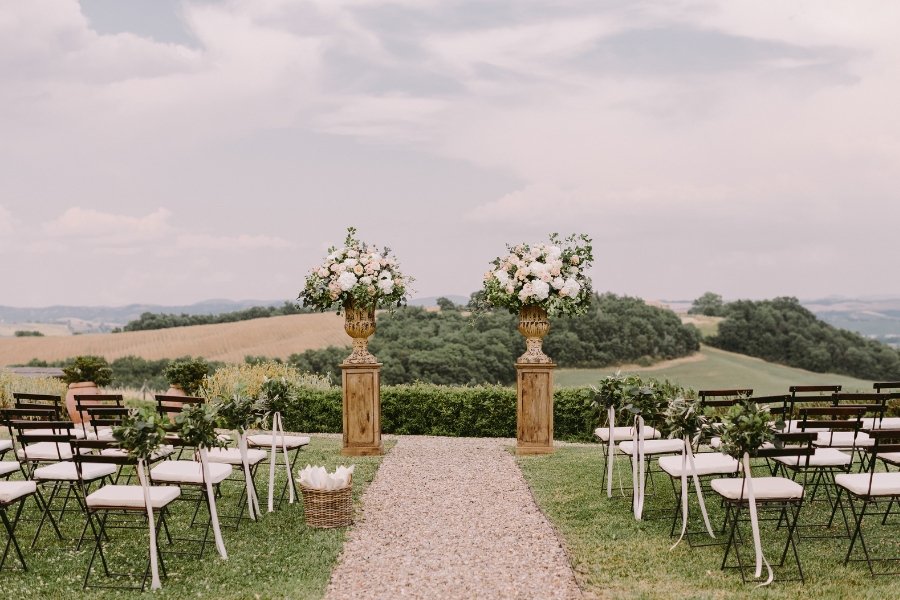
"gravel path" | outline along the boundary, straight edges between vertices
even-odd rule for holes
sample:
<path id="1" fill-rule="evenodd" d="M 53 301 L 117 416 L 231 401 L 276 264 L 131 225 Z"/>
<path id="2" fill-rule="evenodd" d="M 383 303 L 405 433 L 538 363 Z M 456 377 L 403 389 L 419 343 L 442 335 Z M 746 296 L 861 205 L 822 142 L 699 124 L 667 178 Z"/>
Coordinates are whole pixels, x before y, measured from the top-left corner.
<path id="1" fill-rule="evenodd" d="M 326 599 L 360 598 L 577 598 L 581 596 L 565 553 L 551 527 L 536 506 L 513 456 L 503 448 L 504 440 L 402 436 L 384 460 L 364 497 L 363 519 L 352 530 L 340 562 L 332 575 Z"/>

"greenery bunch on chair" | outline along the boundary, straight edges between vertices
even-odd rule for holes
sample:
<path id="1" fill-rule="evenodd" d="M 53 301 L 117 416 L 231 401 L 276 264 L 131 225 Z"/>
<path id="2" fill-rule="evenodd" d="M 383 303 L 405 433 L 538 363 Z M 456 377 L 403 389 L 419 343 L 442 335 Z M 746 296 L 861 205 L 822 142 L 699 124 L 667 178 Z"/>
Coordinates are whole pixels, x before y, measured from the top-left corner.
<path id="1" fill-rule="evenodd" d="M 756 456 L 757 450 L 766 443 L 771 442 L 777 447 L 781 447 L 781 441 L 774 436 L 777 432 L 784 429 L 784 422 L 779 421 L 772 425 L 773 419 L 768 405 L 760 405 L 751 398 L 746 398 L 729 408 L 718 431 L 722 442 L 722 452 L 740 460 L 745 453 L 752 457 Z"/>
<path id="2" fill-rule="evenodd" d="M 295 386 L 284 377 L 265 378 L 261 387 L 260 402 L 267 406 L 272 412 L 282 411 L 296 399 L 297 393 Z"/>
<path id="3" fill-rule="evenodd" d="M 627 415 L 635 417 L 640 416 L 646 421 L 655 421 L 660 415 L 666 402 L 666 391 L 658 387 L 654 379 L 646 383 L 637 385 L 628 385 L 624 387 L 624 404 L 622 411 Z"/>
<path id="4" fill-rule="evenodd" d="M 642 383 L 639 374 L 623 375 L 619 370 L 616 373 L 600 380 L 596 386 L 590 385 L 595 394 L 590 406 L 595 411 L 595 415 L 601 422 L 611 407 L 617 415 L 623 410 L 630 395 L 630 390 L 641 387 Z"/>
<path id="5" fill-rule="evenodd" d="M 200 449 L 208 449 L 227 446 L 227 442 L 219 438 L 216 429 L 219 423 L 219 408 L 216 404 L 204 403 L 185 404 L 181 412 L 175 414 L 174 419 L 173 431 L 188 445 Z"/>
<path id="6" fill-rule="evenodd" d="M 702 408 L 701 402 L 697 399 L 687 399 L 679 397 L 671 399 L 662 414 L 664 420 L 663 427 L 668 438 L 677 439 L 682 439 L 686 437 L 696 447 L 703 432 L 709 429 L 709 417 Z"/>
<path id="7" fill-rule="evenodd" d="M 99 387 L 107 387 L 112 383 L 113 379 L 112 371 L 104 358 L 99 356 L 85 355 L 87 356 L 77 356 L 72 365 L 63 367 L 64 379 L 65 384 L 92 382 Z"/>
<path id="8" fill-rule="evenodd" d="M 163 443 L 166 434 L 171 425 L 167 417 L 161 416 L 154 407 L 140 407 L 131 410 L 122 420 L 122 425 L 113 427 L 112 434 L 119 448 L 125 450 L 130 457 L 146 461 L 156 452 Z"/>
<path id="9" fill-rule="evenodd" d="M 220 397 L 212 399 L 210 403 L 218 408 L 219 424 L 226 429 L 235 430 L 240 434 L 251 429 L 265 429 L 270 416 L 270 407 L 265 396 L 257 399 L 246 393 L 245 386 L 236 386 L 233 392 L 227 397 Z"/>

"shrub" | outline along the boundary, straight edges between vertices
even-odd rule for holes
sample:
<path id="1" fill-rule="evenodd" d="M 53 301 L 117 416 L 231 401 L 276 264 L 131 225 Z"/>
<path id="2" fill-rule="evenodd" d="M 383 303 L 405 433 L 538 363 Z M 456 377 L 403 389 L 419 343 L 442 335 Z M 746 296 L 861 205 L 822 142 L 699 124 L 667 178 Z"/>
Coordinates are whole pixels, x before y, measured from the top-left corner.
<path id="1" fill-rule="evenodd" d="M 67 392 L 67 384 L 60 379 L 52 377 L 27 377 L 5 369 L 0 369 L 0 408 L 5 408 L 13 405 L 13 393 L 18 392 L 22 393 L 51 394 L 61 396 L 65 396 Z"/>
<path id="2" fill-rule="evenodd" d="M 209 364 L 201 358 L 193 359 L 188 357 L 185 359 L 180 359 L 173 362 L 165 369 L 165 376 L 170 385 L 178 385 L 188 396 L 197 396 L 200 392 L 201 384 L 203 380 L 208 374 Z"/>
<path id="3" fill-rule="evenodd" d="M 209 397 L 227 398 L 237 389 L 253 397 L 259 397 L 264 383 L 267 379 L 284 378 L 297 389 L 309 388 L 323 390 L 331 389 L 330 380 L 326 377 L 302 373 L 290 365 L 274 361 L 247 364 L 229 364 L 217 369 L 212 375 L 207 376 L 203 382 L 202 387 Z"/>
<path id="4" fill-rule="evenodd" d="M 15 337 L 43 337 L 44 335 L 41 331 L 27 330 L 16 330 L 14 333 Z"/>
<path id="5" fill-rule="evenodd" d="M 97 356 L 78 356 L 74 359 L 73 364 L 62 368 L 65 375 L 64 380 L 66 384 L 86 382 L 92 382 L 99 387 L 107 387 L 112 383 L 113 379 L 112 372 L 105 358 Z"/>

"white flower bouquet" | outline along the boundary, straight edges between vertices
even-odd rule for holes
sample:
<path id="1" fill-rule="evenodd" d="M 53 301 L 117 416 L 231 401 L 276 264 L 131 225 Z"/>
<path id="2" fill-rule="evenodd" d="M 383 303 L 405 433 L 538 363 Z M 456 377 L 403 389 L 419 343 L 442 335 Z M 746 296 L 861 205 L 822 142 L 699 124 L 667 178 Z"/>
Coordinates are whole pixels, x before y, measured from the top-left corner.
<path id="1" fill-rule="evenodd" d="M 305 286 L 298 299 L 303 301 L 303 305 L 322 311 L 337 308 L 339 314 L 343 308 L 354 307 L 360 309 L 386 308 L 391 309 L 404 305 L 410 292 L 409 285 L 414 279 L 402 275 L 397 260 L 387 247 L 380 250 L 375 246 L 369 246 L 354 238 L 357 229 L 350 227 L 343 248 L 331 247 L 323 264 L 312 269 L 305 282 Z"/>
<path id="2" fill-rule="evenodd" d="M 525 306 L 536 306 L 546 310 L 549 315 L 577 316 L 585 313 L 590 305 L 592 293 L 591 280 L 584 274 L 593 262 L 591 239 L 584 235 L 572 235 L 561 242 L 555 233 L 550 236 L 550 244 L 542 244 L 507 246 L 509 253 L 492 261 L 493 269 L 484 274 L 484 297 L 487 305 L 507 308 L 512 314 L 518 314 Z"/>

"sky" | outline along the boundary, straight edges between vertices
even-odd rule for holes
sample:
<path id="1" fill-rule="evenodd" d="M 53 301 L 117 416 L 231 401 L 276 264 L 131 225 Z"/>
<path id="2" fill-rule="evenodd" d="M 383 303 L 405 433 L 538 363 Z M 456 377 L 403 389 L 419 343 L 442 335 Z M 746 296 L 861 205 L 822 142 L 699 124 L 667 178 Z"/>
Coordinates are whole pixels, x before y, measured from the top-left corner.
<path id="1" fill-rule="evenodd" d="M 473 292 L 490 263 L 510 243 L 545 241 L 551 232 L 588 234 L 594 241 L 593 288 L 652 299 L 691 299 L 711 290 L 728 298 L 900 296 L 897 224 L 900 220 L 900 37 L 896 33 L 900 4 L 880 2 L 776 1 L 589 1 L 141 0 L 13 0 L 0 3 L 0 306 L 186 304 L 207 299 L 296 298 L 307 272 L 354 226 L 364 241 L 393 248 L 419 297 Z"/>

